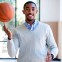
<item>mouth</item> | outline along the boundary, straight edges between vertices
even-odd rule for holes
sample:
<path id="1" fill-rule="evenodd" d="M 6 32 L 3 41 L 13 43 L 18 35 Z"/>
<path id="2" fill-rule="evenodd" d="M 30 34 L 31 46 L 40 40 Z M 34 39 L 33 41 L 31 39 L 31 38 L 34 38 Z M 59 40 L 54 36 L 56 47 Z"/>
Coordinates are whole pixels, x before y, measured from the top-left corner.
<path id="1" fill-rule="evenodd" d="M 28 17 L 31 17 L 29 18 L 33 17 L 33 14 L 28 14 Z"/>
<path id="2" fill-rule="evenodd" d="M 34 16 L 30 14 L 31 15 L 27 15 L 30 17 Z"/>

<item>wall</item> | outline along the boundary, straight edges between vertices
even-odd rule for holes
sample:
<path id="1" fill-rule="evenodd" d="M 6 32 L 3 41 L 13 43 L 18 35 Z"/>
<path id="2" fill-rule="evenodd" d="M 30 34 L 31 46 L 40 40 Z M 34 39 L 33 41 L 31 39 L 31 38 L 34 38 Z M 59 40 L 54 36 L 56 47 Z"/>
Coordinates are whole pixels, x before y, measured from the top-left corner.
<path id="1" fill-rule="evenodd" d="M 49 24 L 51 26 L 54 36 L 55 39 L 59 49 L 58 58 L 62 59 L 61 58 L 61 54 L 62 56 L 61 51 L 61 44 L 62 40 L 61 36 L 62 38 L 62 33 L 60 32 L 62 32 L 61 28 L 62 30 L 62 25 L 60 21 L 62 21 L 62 0 L 40 0 L 41 3 L 40 4 L 41 8 L 40 6 L 40 20 L 41 22 L 45 22 Z"/>
<path id="2" fill-rule="evenodd" d="M 62 23 L 62 0 L 60 0 L 60 20 Z"/>
<path id="3" fill-rule="evenodd" d="M 59 40 L 59 43 L 60 45 L 59 45 L 59 49 L 62 50 L 62 0 L 60 0 L 60 22 L 59 22 L 59 39 L 58 39 Z M 61 57 L 62 60 L 62 51 L 59 52 L 59 59 Z M 61 49 L 60 49 L 61 48 Z"/>
<path id="4" fill-rule="evenodd" d="M 58 57 L 62 59 L 62 50 L 61 52 L 62 48 L 62 22 L 59 22 L 59 26 L 58 33 L 58 39 L 59 43 L 58 41 L 59 49 L 60 50 L 59 53 Z"/>
<path id="5" fill-rule="evenodd" d="M 43 21 L 49 21 L 47 22 L 54 21 L 59 21 L 60 19 L 59 20 L 60 16 L 59 18 L 60 14 L 60 7 L 59 3 L 60 5 L 60 0 L 40 0 L 41 2 L 40 7 L 41 5 L 40 9 L 41 7 L 40 12 L 40 20 Z"/>

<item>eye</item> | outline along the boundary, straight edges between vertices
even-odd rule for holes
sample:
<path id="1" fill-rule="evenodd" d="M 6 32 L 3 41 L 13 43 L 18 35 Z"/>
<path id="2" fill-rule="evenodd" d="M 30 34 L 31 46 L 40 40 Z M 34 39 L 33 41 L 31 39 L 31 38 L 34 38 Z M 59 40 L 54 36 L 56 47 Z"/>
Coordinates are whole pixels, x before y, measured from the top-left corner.
<path id="1" fill-rule="evenodd" d="M 26 10 L 29 10 L 29 8 L 26 8 Z"/>
<path id="2" fill-rule="evenodd" d="M 29 11 L 29 9 L 30 8 L 26 7 L 26 10 Z"/>
<path id="3" fill-rule="evenodd" d="M 33 7 L 32 11 L 36 10 L 34 9 Z"/>
<path id="4" fill-rule="evenodd" d="M 32 10 L 33 11 L 36 9 L 33 7 Z"/>

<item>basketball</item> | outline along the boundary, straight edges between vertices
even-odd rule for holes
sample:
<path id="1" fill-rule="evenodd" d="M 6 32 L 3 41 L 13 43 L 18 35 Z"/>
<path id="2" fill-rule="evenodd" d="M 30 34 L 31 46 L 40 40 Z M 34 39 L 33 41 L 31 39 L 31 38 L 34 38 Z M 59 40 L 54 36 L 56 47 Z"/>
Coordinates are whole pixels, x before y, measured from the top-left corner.
<path id="1" fill-rule="evenodd" d="M 0 2 L 0 21 L 3 22 L 7 22 L 11 20 L 14 16 L 14 8 L 11 4 L 6 2 L 2 2 L 1 4 Z"/>

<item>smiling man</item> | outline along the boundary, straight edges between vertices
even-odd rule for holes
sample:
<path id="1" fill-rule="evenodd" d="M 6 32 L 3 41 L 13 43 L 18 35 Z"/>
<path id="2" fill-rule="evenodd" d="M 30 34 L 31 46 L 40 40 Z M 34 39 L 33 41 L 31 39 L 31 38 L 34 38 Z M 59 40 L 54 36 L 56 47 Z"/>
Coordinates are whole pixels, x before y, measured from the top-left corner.
<path id="1" fill-rule="evenodd" d="M 26 22 L 30 24 L 31 25 L 34 23 L 36 14 L 37 14 L 37 10 L 38 11 L 35 3 L 29 3 L 28 1 L 28 3 L 24 5 L 24 8 L 23 13 L 25 14 Z"/>
<path id="2" fill-rule="evenodd" d="M 11 57 L 15 57 L 17 53 L 19 47 L 19 55 L 17 61 L 18 62 L 49 62 L 54 58 L 56 57 L 58 53 L 58 49 L 56 43 L 51 29 L 49 25 L 38 21 L 35 19 L 35 17 L 37 13 L 38 12 L 37 7 L 35 3 L 31 1 L 29 1 L 25 3 L 23 9 L 23 14 L 25 14 L 25 22 L 21 25 L 15 28 L 13 32 L 14 33 L 10 32 L 10 31 L 4 24 L 4 28 L 3 26 L 4 30 L 8 36 L 8 44 L 7 42 L 8 53 Z M 48 52 L 48 47 L 50 50 L 50 52 Z"/>

